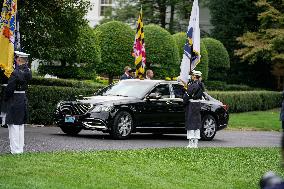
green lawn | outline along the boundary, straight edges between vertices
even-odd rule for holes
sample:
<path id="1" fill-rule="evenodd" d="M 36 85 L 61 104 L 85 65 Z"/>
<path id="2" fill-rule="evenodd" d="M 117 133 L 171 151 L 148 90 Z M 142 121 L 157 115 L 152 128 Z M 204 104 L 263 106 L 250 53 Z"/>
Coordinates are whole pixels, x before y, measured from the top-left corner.
<path id="1" fill-rule="evenodd" d="M 281 128 L 281 123 L 279 119 L 280 115 L 280 109 L 272 109 L 274 110 L 262 111 L 249 112 L 239 113 L 231 113 L 230 115 L 229 124 L 228 128 L 239 129 L 263 130 L 269 131 L 270 130 L 279 131 Z"/>
<path id="2" fill-rule="evenodd" d="M 283 176 L 284 174 L 279 166 L 280 154 L 278 148 L 203 148 L 197 149 L 175 148 L 168 149 L 142 150 L 114 151 L 78 152 L 42 153 L 33 153 L 14 156 L 10 155 L 0 155 L 0 189 L 7 189 L 25 188 L 29 189 L 34 188 L 40 189 L 47 188 L 69 189 L 74 188 L 141 188 L 188 188 L 193 189 L 198 188 L 202 189 L 206 188 L 211 189 L 246 189 L 258 188 L 258 182 L 260 177 L 266 172 L 270 170 L 274 171 Z"/>

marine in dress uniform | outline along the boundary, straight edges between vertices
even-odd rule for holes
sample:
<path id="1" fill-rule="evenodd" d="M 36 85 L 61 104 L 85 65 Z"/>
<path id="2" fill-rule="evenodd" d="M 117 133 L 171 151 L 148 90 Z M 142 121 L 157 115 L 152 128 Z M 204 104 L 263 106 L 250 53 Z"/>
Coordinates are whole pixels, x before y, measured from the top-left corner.
<path id="1" fill-rule="evenodd" d="M 202 125 L 201 120 L 201 115 L 200 111 L 201 109 L 201 105 L 200 101 L 202 97 L 204 90 L 204 85 L 201 83 L 200 78 L 202 74 L 200 71 L 193 71 L 192 74 L 192 81 L 188 86 L 187 91 L 184 95 L 183 100 L 186 107 L 185 108 L 185 128 L 187 131 L 187 138 L 189 141 L 189 145 L 186 147 L 193 148 L 197 148 L 198 142 L 200 138 L 200 130 Z"/>
<path id="2" fill-rule="evenodd" d="M 31 80 L 32 75 L 30 70 L 27 65 L 28 59 L 28 54 L 21 52 L 15 51 L 16 56 L 16 64 L 17 64 L 16 68 L 11 75 L 8 81 L 8 84 L 5 93 L 5 100 L 7 104 L 6 119 L 6 123 L 9 129 L 9 134 L 11 153 L 16 154 L 23 153 L 24 143 L 24 125 L 27 120 L 27 106 L 28 100 L 27 102 L 26 92 L 28 85 L 29 80 Z"/>

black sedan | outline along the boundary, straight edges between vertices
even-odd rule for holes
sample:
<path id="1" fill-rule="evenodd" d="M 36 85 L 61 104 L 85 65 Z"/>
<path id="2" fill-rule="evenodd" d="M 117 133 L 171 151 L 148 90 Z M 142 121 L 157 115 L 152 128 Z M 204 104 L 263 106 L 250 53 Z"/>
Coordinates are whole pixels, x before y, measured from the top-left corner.
<path id="1" fill-rule="evenodd" d="M 58 103 L 55 115 L 55 122 L 61 128 L 64 133 L 71 135 L 77 135 L 82 129 L 89 130 L 96 130 L 108 133 L 116 139 L 124 139 L 129 137 L 131 133 L 139 132 L 160 134 L 167 133 L 185 133 L 184 122 L 185 118 L 184 107 L 182 98 L 183 94 L 183 86 L 179 83 L 174 81 L 152 80 L 140 80 L 132 79 L 130 80 L 123 80 L 115 84 L 109 86 L 99 91 L 92 96 L 82 98 L 84 99 L 73 101 L 62 101 Z M 204 140 L 212 140 L 217 131 L 227 127 L 229 116 L 227 110 L 227 106 L 205 93 L 201 101 L 202 105 L 201 111 L 202 121 L 201 138 Z"/>

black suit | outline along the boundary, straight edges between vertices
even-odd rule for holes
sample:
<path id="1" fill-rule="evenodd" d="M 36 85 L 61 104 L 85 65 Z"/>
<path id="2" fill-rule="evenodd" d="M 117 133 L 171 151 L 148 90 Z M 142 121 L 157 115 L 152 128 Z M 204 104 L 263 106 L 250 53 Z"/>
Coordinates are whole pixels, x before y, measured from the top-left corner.
<path id="1" fill-rule="evenodd" d="M 129 75 L 128 76 L 124 73 L 120 78 L 120 80 L 131 79 L 133 79 L 133 77 Z"/>

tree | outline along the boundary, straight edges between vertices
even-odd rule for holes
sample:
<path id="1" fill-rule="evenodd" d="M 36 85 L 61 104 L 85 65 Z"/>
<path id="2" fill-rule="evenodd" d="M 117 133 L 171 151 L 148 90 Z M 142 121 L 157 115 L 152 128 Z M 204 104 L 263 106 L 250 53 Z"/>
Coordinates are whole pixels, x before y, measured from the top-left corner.
<path id="1" fill-rule="evenodd" d="M 50 62 L 54 60 L 60 60 L 63 65 L 75 63 L 78 57 L 77 52 L 79 52 L 76 45 L 78 41 L 82 27 L 88 26 L 85 17 L 89 6 L 89 2 L 82 0 L 50 0 L 46 1 L 40 0 L 35 1 L 31 0 L 27 0 L 25 1 L 20 1 L 19 5 L 20 23 L 20 31 L 22 36 L 21 44 L 23 49 L 30 54 L 32 59 L 38 59 Z"/>
<path id="2" fill-rule="evenodd" d="M 205 45 L 206 49 L 208 53 L 209 64 L 208 65 L 209 70 L 208 73 L 208 80 L 222 81 L 228 76 L 227 73 L 230 67 L 230 62 L 229 55 L 226 49 L 223 44 L 219 41 L 215 39 L 211 38 L 205 38 L 202 40 Z"/>
<path id="3" fill-rule="evenodd" d="M 255 4 L 264 11 L 258 15 L 258 19 L 261 23 L 260 28 L 257 32 L 246 32 L 243 36 L 238 38 L 238 41 L 244 46 L 236 51 L 236 55 L 240 57 L 243 61 L 247 61 L 251 64 L 255 64 L 264 63 L 271 65 L 272 70 L 267 70 L 268 72 L 272 71 L 274 75 L 280 77 L 284 77 L 284 2 L 276 0 L 272 1 L 260 0 Z"/>
<path id="4" fill-rule="evenodd" d="M 109 9 L 106 19 L 103 20 L 102 23 L 112 20 L 117 20 L 129 23 L 132 25 L 136 24 L 137 19 L 140 8 L 143 7 L 143 11 L 144 19 L 145 24 L 157 24 L 173 33 L 173 31 L 182 29 L 185 30 L 187 26 L 190 12 L 191 10 L 192 2 L 183 0 L 142 0 L 138 2 L 135 0 L 116 0 L 117 6 L 115 6 L 111 12 Z"/>
<path id="5" fill-rule="evenodd" d="M 256 0 L 223 0 L 207 0 L 207 6 L 209 7 L 211 16 L 211 23 L 214 27 L 211 32 L 211 36 L 216 39 L 220 40 L 224 45 L 228 51 L 232 60 L 234 55 L 234 51 L 238 46 L 236 38 L 240 36 L 244 33 L 248 31 L 256 31 L 259 25 L 257 19 L 258 10 L 255 4 Z"/>
<path id="6" fill-rule="evenodd" d="M 94 32 L 96 36 L 99 40 L 99 44 L 102 56 L 102 63 L 96 66 L 97 73 L 107 74 L 109 77 L 109 83 L 112 83 L 114 75 L 115 76 L 122 74 L 125 66 L 130 65 L 134 65 L 134 59 L 131 54 L 132 51 L 135 33 L 127 24 L 120 22 L 116 21 L 112 21 L 103 24 L 97 27 Z"/>
<path id="7" fill-rule="evenodd" d="M 201 60 L 199 64 L 197 65 L 196 70 L 198 70 L 202 72 L 202 76 L 203 80 L 207 80 L 208 76 L 208 53 L 205 46 L 203 42 L 201 40 L 200 46 Z M 184 32 L 180 32 L 173 35 L 172 35 L 177 45 L 179 52 L 179 63 L 180 61 L 181 63 L 184 52 L 184 46 L 186 39 L 186 33 Z"/>

